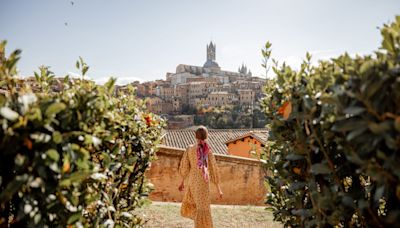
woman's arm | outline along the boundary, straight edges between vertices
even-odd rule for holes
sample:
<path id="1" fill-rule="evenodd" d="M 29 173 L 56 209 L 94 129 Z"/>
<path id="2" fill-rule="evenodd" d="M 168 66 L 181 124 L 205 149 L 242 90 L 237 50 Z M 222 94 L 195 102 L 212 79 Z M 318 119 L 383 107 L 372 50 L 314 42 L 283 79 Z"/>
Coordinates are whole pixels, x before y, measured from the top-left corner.
<path id="1" fill-rule="evenodd" d="M 183 191 L 184 189 L 184 181 L 188 175 L 190 170 L 190 164 L 188 155 L 189 147 L 188 147 L 185 152 L 184 152 L 178 169 L 181 176 L 182 176 L 182 180 L 180 186 L 178 187 L 179 191 Z"/>
<path id="2" fill-rule="evenodd" d="M 219 198 L 222 199 L 223 195 L 223 193 L 221 189 L 219 184 L 217 184 L 218 194 L 219 192 Z"/>
<path id="3" fill-rule="evenodd" d="M 211 150 L 208 155 L 209 165 L 210 180 L 215 184 L 217 188 L 219 193 L 219 197 L 222 198 L 223 194 L 223 193 L 220 187 L 219 169 L 218 168 L 214 154 L 213 154 Z"/>
<path id="4" fill-rule="evenodd" d="M 179 168 L 179 172 L 183 179 L 184 179 L 188 176 L 190 169 L 190 164 L 188 154 L 189 148 L 187 148 L 185 152 L 184 152 L 180 162 Z"/>

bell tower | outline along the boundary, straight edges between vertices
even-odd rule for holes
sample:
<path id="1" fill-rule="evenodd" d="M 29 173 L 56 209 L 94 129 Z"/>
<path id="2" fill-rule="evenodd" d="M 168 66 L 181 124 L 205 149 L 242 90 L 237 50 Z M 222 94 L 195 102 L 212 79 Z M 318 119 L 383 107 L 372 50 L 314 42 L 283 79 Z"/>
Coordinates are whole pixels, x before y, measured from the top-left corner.
<path id="1" fill-rule="evenodd" d="M 217 71 L 221 70 L 220 69 L 218 65 L 215 60 L 216 60 L 216 46 L 211 40 L 210 44 L 207 45 L 207 58 L 206 63 L 202 66 L 206 68 L 211 68 Z"/>
<path id="2" fill-rule="evenodd" d="M 207 44 L 207 61 L 215 61 L 216 59 L 216 45 L 212 43 L 212 40 L 208 46 Z"/>

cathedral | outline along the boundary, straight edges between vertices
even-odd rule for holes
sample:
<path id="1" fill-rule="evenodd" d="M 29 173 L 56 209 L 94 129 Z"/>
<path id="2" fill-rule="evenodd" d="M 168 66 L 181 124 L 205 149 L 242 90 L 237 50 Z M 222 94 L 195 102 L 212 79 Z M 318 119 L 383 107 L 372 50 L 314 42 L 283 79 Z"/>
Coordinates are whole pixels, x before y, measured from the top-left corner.
<path id="1" fill-rule="evenodd" d="M 242 79 L 248 78 L 252 76 L 251 72 L 247 68 L 244 64 L 239 68 L 238 72 L 224 71 L 222 70 L 216 61 L 216 45 L 212 42 L 206 46 L 207 50 L 206 61 L 202 66 L 197 66 L 181 64 L 178 65 L 175 73 L 167 73 L 167 80 L 171 82 L 172 85 L 187 83 L 189 78 L 193 80 L 203 78 L 213 78 L 223 84 L 227 84 Z"/>

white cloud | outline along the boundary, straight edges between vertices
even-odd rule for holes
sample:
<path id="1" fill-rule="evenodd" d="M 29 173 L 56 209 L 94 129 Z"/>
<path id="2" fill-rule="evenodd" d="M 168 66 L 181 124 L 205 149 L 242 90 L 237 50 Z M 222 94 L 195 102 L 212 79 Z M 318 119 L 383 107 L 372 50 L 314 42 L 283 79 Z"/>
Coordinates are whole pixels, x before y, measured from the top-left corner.
<path id="1" fill-rule="evenodd" d="M 141 82 L 145 81 L 143 79 L 131 76 L 126 76 L 122 77 L 113 77 L 117 79 L 116 85 L 125 85 L 132 82 L 137 81 Z M 108 76 L 110 77 L 96 77 L 91 79 L 97 83 L 95 84 L 103 84 L 107 82 L 112 76 Z"/>
<path id="2" fill-rule="evenodd" d="M 117 79 L 116 85 L 124 85 L 135 81 L 144 82 L 144 80 L 140 78 L 132 76 L 124 76 L 120 77 L 116 76 L 103 76 L 99 77 L 95 75 L 88 73 L 90 74 L 84 77 L 86 78 L 93 81 L 97 84 L 103 85 L 104 84 L 112 77 Z M 73 72 L 68 72 L 68 75 L 72 78 L 81 78 L 81 74 Z"/>
<path id="3" fill-rule="evenodd" d="M 81 78 L 81 74 L 73 72 L 68 72 L 67 74 L 72 78 Z"/>
<path id="4" fill-rule="evenodd" d="M 311 64 L 314 65 L 318 64 L 319 59 L 320 60 L 328 60 L 332 58 L 336 57 L 340 55 L 340 52 L 333 50 L 315 50 L 309 52 L 312 56 L 311 60 Z M 284 62 L 288 65 L 292 67 L 294 69 L 299 69 L 301 65 L 301 63 L 305 60 L 306 56 L 305 58 L 305 53 L 304 56 L 289 56 L 283 57 L 278 59 L 281 65 Z"/>

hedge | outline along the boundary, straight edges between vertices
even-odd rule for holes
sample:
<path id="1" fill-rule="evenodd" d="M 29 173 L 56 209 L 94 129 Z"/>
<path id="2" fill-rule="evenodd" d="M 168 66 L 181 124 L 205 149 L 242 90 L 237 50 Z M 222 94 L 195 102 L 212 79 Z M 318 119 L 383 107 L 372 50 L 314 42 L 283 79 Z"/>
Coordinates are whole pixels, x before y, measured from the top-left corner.
<path id="1" fill-rule="evenodd" d="M 5 56 L 5 41 L 0 44 L 0 87 L 4 90 L 0 97 L 0 214 L 0 226 L 61 227 L 128 227 L 143 224 L 143 219 L 134 210 L 144 204 L 151 186 L 145 179 L 144 174 L 155 154 L 155 148 L 159 141 L 164 121 L 157 116 L 147 112 L 142 101 L 136 99 L 132 87 L 129 94 L 115 94 L 114 89 L 115 79 L 111 79 L 103 86 L 97 84 L 84 78 L 89 68 L 81 58 L 76 64 L 82 75 L 80 79 L 72 79 L 67 76 L 59 84 L 61 91 L 54 93 L 52 87 L 57 86 L 55 77 L 48 67 L 41 67 L 39 73 L 35 73 L 37 92 L 32 91 L 29 85 L 16 77 L 16 65 L 20 57 L 20 50 L 12 52 L 9 57 Z"/>
<path id="2" fill-rule="evenodd" d="M 285 64 L 279 65 L 275 60 L 272 68 L 277 76 L 266 83 L 263 107 L 270 127 L 270 142 L 264 155 L 267 161 L 266 168 L 268 172 L 267 181 L 272 190 L 267 196 L 267 203 L 273 211 L 275 220 L 281 222 L 287 227 L 400 227 L 400 69 L 400 15 L 394 23 L 384 25 L 381 30 L 383 40 L 380 48 L 371 55 L 353 57 L 346 53 L 336 58 L 311 65 L 311 55 L 307 55 L 299 70 L 294 70 Z M 268 42 L 263 52 L 264 58 L 268 61 L 271 54 L 271 47 Z"/>

